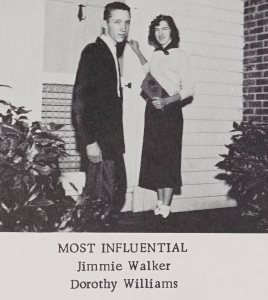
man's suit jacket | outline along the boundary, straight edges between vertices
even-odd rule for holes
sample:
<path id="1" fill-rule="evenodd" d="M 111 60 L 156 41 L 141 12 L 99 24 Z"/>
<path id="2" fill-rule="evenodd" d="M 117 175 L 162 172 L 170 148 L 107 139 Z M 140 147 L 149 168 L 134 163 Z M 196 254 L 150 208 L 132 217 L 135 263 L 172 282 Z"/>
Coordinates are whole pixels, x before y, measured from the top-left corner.
<path id="1" fill-rule="evenodd" d="M 122 119 L 122 98 L 118 97 L 117 86 L 117 73 L 114 58 L 110 50 L 106 44 L 101 38 L 97 38 L 96 42 L 86 46 L 82 53 L 78 68 L 73 94 L 72 112 L 73 116 L 73 122 L 80 141 L 79 149 L 85 152 L 86 145 L 97 142 L 102 150 L 103 159 L 111 159 L 123 154 L 125 150 Z"/>

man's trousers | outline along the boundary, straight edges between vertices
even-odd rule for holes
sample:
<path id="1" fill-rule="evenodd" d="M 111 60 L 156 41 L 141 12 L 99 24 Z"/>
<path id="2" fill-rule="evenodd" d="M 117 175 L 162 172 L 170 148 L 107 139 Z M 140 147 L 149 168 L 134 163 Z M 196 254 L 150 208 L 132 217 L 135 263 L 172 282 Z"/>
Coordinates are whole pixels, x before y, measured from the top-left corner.
<path id="1" fill-rule="evenodd" d="M 84 192 L 89 200 L 101 200 L 108 204 L 110 212 L 119 213 L 123 207 L 125 202 L 125 196 L 127 187 L 126 178 L 126 172 L 124 159 L 122 154 L 114 159 L 104 160 L 99 163 L 93 163 L 89 162 L 86 175 L 86 182 Z"/>

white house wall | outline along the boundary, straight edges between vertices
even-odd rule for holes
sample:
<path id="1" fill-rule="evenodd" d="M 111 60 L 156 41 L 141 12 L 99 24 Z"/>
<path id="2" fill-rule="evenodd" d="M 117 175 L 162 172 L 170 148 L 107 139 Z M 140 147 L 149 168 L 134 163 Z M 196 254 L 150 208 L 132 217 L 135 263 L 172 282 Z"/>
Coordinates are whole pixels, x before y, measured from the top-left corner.
<path id="1" fill-rule="evenodd" d="M 44 32 L 45 4 L 44 0 L 0 0 L 0 84 L 10 85 L 13 89 L 0 89 L 1 98 L 10 101 L 15 105 L 25 105 L 27 109 L 33 110 L 30 115 L 31 119 L 41 120 L 42 79 L 44 48 Z"/>

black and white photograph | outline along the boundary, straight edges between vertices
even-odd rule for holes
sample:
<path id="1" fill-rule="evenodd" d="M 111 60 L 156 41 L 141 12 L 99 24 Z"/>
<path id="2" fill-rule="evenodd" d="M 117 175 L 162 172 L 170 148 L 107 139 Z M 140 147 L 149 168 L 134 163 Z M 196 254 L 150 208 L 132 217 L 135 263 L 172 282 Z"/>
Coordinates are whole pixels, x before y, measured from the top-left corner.
<path id="1" fill-rule="evenodd" d="M 75 299 L 103 298 L 119 299 L 126 296 L 130 299 L 150 297 L 175 299 L 181 296 L 185 299 L 266 299 L 267 291 L 263 283 L 268 260 L 259 258 L 266 253 L 268 225 L 268 0 L 136 0 L 115 1 L 110 0 L 0 0 L 0 232 L 1 280 L 5 285 L 4 299 Z M 34 284 L 25 283 L 27 268 Z M 21 249 L 21 254 L 12 255 L 14 249 Z"/>

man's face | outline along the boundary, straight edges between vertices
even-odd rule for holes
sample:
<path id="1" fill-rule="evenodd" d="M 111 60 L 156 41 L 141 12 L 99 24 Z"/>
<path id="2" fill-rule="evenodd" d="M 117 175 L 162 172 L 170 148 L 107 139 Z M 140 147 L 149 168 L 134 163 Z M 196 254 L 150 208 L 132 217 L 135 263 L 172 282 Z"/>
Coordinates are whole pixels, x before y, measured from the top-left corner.
<path id="1" fill-rule="evenodd" d="M 129 11 L 116 9 L 111 12 L 111 15 L 109 19 L 105 23 L 105 31 L 115 42 L 120 43 L 118 42 L 123 42 L 126 38 L 127 37 L 130 25 L 130 16 Z"/>

